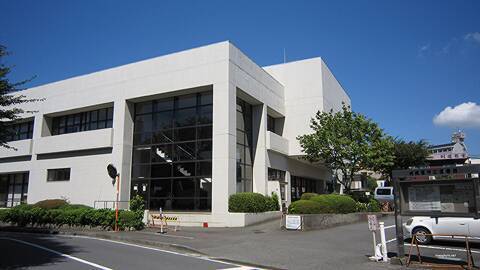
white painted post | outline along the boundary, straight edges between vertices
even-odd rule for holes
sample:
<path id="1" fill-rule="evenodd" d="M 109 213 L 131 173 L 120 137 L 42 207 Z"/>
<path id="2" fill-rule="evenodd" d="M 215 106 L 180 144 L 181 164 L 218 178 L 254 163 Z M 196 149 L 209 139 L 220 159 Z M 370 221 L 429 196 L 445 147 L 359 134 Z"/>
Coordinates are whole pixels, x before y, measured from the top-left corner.
<path id="1" fill-rule="evenodd" d="M 382 250 L 383 262 L 388 262 L 388 258 L 386 242 L 385 233 L 384 222 L 379 222 L 380 228 L 380 232 L 381 242 Z"/>
<path id="2" fill-rule="evenodd" d="M 372 231 L 373 241 L 373 256 L 371 257 L 375 257 L 376 255 L 376 232 L 374 231 Z"/>

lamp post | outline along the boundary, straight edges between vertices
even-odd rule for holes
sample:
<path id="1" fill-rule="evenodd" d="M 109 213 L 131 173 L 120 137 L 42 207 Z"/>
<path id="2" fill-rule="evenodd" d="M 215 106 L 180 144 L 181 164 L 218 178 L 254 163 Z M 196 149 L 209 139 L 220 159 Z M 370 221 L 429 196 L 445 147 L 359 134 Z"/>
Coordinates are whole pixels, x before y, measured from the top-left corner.
<path id="1" fill-rule="evenodd" d="M 116 191 L 115 211 L 115 229 L 114 227 L 115 232 L 118 232 L 119 230 L 118 226 L 119 212 L 119 195 L 120 179 L 120 175 L 117 170 L 113 164 L 109 164 L 107 167 L 107 171 L 109 176 L 113 179 L 112 182 L 113 186 L 116 182 L 117 186 Z"/>

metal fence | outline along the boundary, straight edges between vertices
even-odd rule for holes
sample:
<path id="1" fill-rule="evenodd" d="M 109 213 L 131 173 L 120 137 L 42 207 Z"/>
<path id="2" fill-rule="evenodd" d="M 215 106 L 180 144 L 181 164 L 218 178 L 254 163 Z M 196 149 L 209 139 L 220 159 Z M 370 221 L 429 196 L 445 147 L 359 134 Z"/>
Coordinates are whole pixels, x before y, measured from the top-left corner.
<path id="1" fill-rule="evenodd" d="M 98 201 L 94 201 L 94 208 L 97 209 L 115 209 L 115 207 L 116 201 L 112 200 L 96 200 Z M 129 209 L 129 201 L 119 201 L 119 209 Z"/>

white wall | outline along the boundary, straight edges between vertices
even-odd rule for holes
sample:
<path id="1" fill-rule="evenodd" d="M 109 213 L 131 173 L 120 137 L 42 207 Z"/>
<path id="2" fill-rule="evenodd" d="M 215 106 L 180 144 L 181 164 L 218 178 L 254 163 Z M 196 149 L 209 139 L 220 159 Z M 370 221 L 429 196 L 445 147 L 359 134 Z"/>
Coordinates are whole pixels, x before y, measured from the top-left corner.
<path id="1" fill-rule="evenodd" d="M 283 137 L 289 140 L 289 155 L 302 155 L 301 148 L 296 138 L 299 135 L 311 133 L 309 125 L 311 119 L 317 111 L 327 111 L 332 108 L 336 109 L 341 108 L 342 101 L 349 105 L 350 101 L 346 93 L 330 72 L 320 57 L 265 67 L 263 68 L 284 85 L 285 89 L 285 119 Z"/>

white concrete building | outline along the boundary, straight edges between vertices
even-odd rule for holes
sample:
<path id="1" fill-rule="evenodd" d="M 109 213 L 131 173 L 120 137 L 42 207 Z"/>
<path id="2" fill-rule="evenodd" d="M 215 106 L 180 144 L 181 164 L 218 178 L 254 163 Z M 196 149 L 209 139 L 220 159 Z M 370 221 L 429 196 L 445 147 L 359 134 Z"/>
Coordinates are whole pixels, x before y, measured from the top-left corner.
<path id="1" fill-rule="evenodd" d="M 302 151 L 295 137 L 310 132 L 309 120 L 318 111 L 339 110 L 342 102 L 349 104 L 351 100 L 320 57 L 261 68 L 228 41 L 146 60 L 32 88 L 21 92 L 28 97 L 45 99 L 45 101 L 24 105 L 25 109 L 38 111 L 13 126 L 17 132 L 9 144 L 18 150 L 0 149 L 0 203 L 8 207 L 23 201 L 34 203 L 40 200 L 64 197 L 73 203 L 95 206 L 111 205 L 115 197 L 115 188 L 106 172 L 106 166 L 111 162 L 118 168 L 121 176 L 120 201 L 127 201 L 136 194 L 143 195 L 150 210 L 158 210 L 161 206 L 165 211 L 180 212 L 192 223 L 209 222 L 210 226 L 241 226 L 246 224 L 237 220 L 238 214 L 228 213 L 228 199 L 231 194 L 247 191 L 269 194 L 276 191 L 287 205 L 305 192 L 322 192 L 326 181 L 331 177 L 330 171 L 320 165 L 312 165 L 300 159 Z"/>

